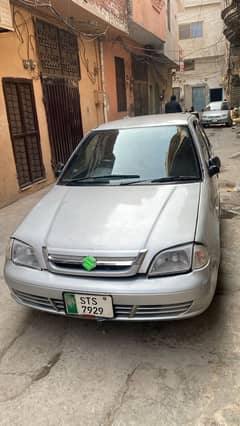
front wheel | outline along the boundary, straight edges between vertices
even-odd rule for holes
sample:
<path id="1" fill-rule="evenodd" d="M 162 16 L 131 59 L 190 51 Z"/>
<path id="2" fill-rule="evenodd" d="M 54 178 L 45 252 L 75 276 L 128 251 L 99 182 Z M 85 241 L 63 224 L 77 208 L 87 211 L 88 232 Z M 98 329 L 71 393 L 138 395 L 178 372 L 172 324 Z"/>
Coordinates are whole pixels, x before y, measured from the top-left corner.
<path id="1" fill-rule="evenodd" d="M 226 127 L 232 127 L 232 122 L 230 121 L 226 123 Z"/>

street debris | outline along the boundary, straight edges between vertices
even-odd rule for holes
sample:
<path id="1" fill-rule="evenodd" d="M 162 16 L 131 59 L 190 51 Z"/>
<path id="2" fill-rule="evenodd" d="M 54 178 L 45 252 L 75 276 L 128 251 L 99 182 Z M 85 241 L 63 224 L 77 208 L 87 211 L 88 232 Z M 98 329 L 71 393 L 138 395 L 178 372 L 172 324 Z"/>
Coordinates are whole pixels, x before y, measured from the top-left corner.
<path id="1" fill-rule="evenodd" d="M 222 208 L 221 211 L 221 219 L 232 219 L 236 216 L 240 216 L 240 213 L 235 211 L 236 210 Z"/>
<path id="2" fill-rule="evenodd" d="M 240 186 L 238 185 L 237 185 L 233 187 L 228 187 L 226 191 L 229 192 L 240 192 Z"/>
<path id="3" fill-rule="evenodd" d="M 236 152 L 238 153 L 235 153 L 228 158 L 232 159 L 235 159 L 240 157 L 240 152 Z"/>

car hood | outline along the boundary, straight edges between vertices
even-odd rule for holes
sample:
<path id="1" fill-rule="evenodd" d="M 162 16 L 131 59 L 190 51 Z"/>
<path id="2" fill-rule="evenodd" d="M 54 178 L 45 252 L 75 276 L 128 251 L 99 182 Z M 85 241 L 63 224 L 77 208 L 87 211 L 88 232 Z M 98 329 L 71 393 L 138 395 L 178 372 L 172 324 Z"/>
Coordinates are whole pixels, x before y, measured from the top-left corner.
<path id="1" fill-rule="evenodd" d="M 107 255 L 114 253 L 120 255 L 131 255 L 137 253 L 142 249 L 161 249 L 183 243 L 194 241 L 198 211 L 201 183 L 182 184 L 121 186 L 73 187 L 55 186 L 34 208 L 15 232 L 14 237 L 31 244 L 40 253 L 45 246 L 49 252 L 85 255 L 90 254 L 94 255 L 98 254 Z"/>

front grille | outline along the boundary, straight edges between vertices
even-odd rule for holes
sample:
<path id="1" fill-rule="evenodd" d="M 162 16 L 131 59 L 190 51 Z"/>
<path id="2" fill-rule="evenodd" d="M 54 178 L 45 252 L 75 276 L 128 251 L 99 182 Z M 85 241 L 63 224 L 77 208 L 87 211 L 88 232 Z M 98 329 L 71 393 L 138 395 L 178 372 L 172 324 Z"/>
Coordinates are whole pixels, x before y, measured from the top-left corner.
<path id="1" fill-rule="evenodd" d="M 47 266 L 49 271 L 56 274 L 76 276 L 103 277 L 128 277 L 136 275 L 147 251 L 140 251 L 139 255 L 135 257 L 95 257 L 96 261 L 96 267 L 91 271 L 86 271 L 82 266 L 85 256 L 77 256 L 62 254 L 50 253 L 49 254 L 45 248 L 43 251 Z"/>
<path id="2" fill-rule="evenodd" d="M 208 119 L 211 120 L 224 120 L 227 118 L 223 116 L 212 116 Z"/>
<path id="3" fill-rule="evenodd" d="M 148 320 L 160 318 L 169 318 L 178 316 L 182 315 L 187 312 L 190 308 L 193 302 L 189 300 L 189 302 L 175 304 L 161 305 L 114 305 L 114 312 L 116 320 L 122 320 L 139 319 Z M 17 290 L 13 290 L 13 295 L 17 301 L 21 302 L 31 307 L 39 309 L 62 314 L 65 313 L 64 304 L 63 299 L 49 298 L 41 296 L 38 296 L 26 293 Z"/>
<path id="4" fill-rule="evenodd" d="M 62 299 L 49 298 L 25 293 L 14 289 L 13 294 L 15 296 L 16 300 L 28 305 L 29 306 L 44 310 L 55 312 L 63 313 L 64 311 L 64 304 Z"/>
<path id="5" fill-rule="evenodd" d="M 187 312 L 191 306 L 193 302 L 189 300 L 189 302 L 175 304 L 161 305 L 115 305 L 114 308 L 116 318 L 123 319 L 129 319 L 133 318 L 138 319 L 152 319 L 160 317 L 162 318 L 164 317 L 169 318 L 175 316 L 181 315 Z"/>

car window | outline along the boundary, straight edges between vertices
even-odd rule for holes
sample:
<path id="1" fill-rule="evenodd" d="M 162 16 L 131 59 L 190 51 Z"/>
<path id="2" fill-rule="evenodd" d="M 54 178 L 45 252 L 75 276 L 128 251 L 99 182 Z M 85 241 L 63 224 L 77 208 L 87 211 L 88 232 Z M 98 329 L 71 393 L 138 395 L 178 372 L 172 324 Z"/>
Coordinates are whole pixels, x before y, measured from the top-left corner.
<path id="1" fill-rule="evenodd" d="M 230 108 L 228 102 L 224 101 L 223 101 L 221 106 L 221 110 L 229 110 Z"/>
<path id="2" fill-rule="evenodd" d="M 205 107 L 205 111 L 220 111 L 222 107 L 222 102 L 214 102 L 209 104 Z"/>
<path id="3" fill-rule="evenodd" d="M 119 180 L 127 178 L 152 179 L 180 176 L 200 178 L 200 172 L 199 163 L 193 141 L 191 135 L 187 126 L 180 126 L 171 125 L 165 126 L 125 129 L 120 130 L 98 131 L 92 132 L 80 146 L 75 153 L 58 183 L 65 184 L 72 180 L 82 179 L 92 177 L 100 178 L 109 177 L 106 183 L 111 184 L 111 176 L 116 177 L 120 176 Z"/>
<path id="4" fill-rule="evenodd" d="M 211 146 L 209 141 L 207 138 L 205 133 L 197 121 L 194 124 L 195 129 L 200 145 L 205 159 L 208 164 L 208 162 L 211 156 Z"/>
<path id="5" fill-rule="evenodd" d="M 204 129 L 200 123 L 198 123 L 199 128 L 202 135 L 206 144 L 208 152 L 210 157 L 212 157 L 213 151 L 213 149 L 210 141 Z"/>

